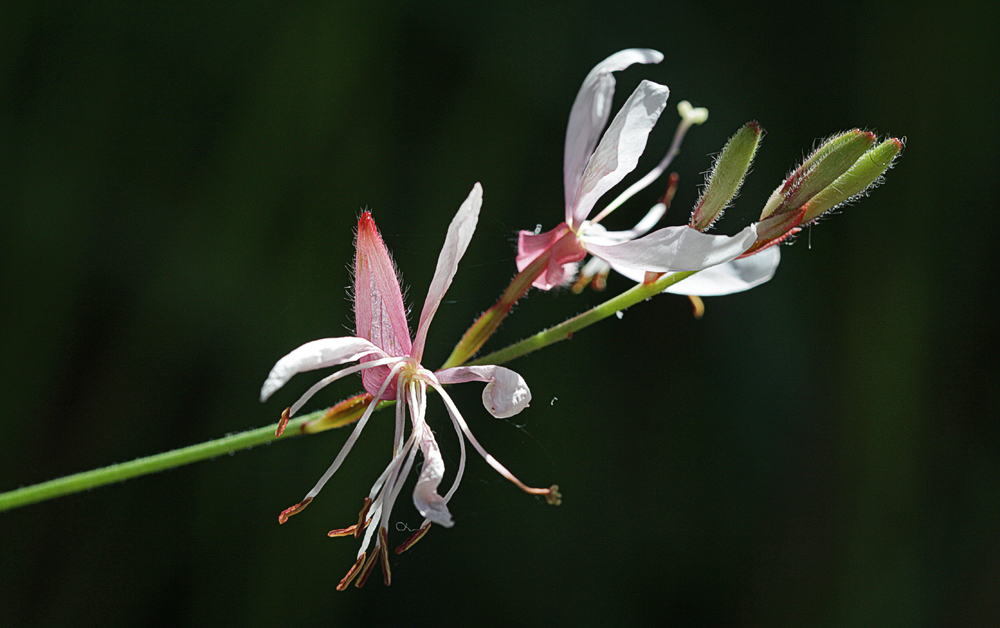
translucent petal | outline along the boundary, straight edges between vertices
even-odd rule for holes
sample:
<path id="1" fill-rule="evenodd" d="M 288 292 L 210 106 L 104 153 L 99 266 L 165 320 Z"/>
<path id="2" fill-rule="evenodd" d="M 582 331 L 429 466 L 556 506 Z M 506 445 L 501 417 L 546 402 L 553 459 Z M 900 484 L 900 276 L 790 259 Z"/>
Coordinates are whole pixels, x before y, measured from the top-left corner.
<path id="1" fill-rule="evenodd" d="M 734 236 L 711 235 L 702 233 L 686 226 L 667 227 L 635 240 L 610 246 L 591 243 L 584 237 L 585 245 L 590 253 L 605 260 L 613 266 L 634 269 L 640 271 L 663 272 L 700 270 L 735 259 L 750 247 L 756 239 L 756 227 L 752 225 Z"/>
<path id="2" fill-rule="evenodd" d="M 266 400 L 297 373 L 327 367 L 358 360 L 369 355 L 386 357 L 380 348 L 365 339 L 356 337 L 342 337 L 317 340 L 302 345 L 280 359 L 271 370 L 261 389 L 260 398 L 262 402 Z"/>
<path id="3" fill-rule="evenodd" d="M 599 199 L 635 168 L 646 145 L 648 135 L 665 107 L 669 94 L 667 87 L 648 81 L 643 81 L 632 94 L 612 121 L 586 166 L 575 192 L 572 203 L 567 208 L 568 223 L 572 226 L 578 226 L 585 220 Z"/>
<path id="4" fill-rule="evenodd" d="M 648 49 L 626 49 L 613 54 L 595 66 L 585 78 L 572 107 L 568 123 L 564 151 L 564 187 L 567 212 L 566 219 L 568 223 L 571 219 L 570 208 L 574 203 L 576 193 L 586 165 L 610 116 L 610 110 L 615 89 L 615 80 L 611 73 L 622 70 L 636 63 L 658 63 L 664 58 L 660 52 Z"/>
<path id="5" fill-rule="evenodd" d="M 749 257 L 738 259 L 708 268 L 666 289 L 665 292 L 684 295 L 709 296 L 718 296 L 745 291 L 767 282 L 773 276 L 780 261 L 779 246 L 773 246 Z M 621 267 L 613 267 L 620 273 L 638 282 L 643 282 L 645 272 Z"/>
<path id="6" fill-rule="evenodd" d="M 436 269 L 423 307 L 411 355 L 420 361 L 425 343 L 428 328 L 457 270 L 458 264 L 467 248 L 475 231 L 482 202 L 482 186 L 477 182 L 467 198 L 460 207 L 449 226 L 444 244 L 438 258 Z"/>

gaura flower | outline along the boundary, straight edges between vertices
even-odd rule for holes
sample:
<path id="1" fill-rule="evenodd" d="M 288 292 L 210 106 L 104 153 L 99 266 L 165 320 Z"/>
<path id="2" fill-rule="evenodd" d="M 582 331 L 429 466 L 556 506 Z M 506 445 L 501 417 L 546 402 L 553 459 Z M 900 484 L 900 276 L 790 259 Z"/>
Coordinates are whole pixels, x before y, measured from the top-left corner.
<path id="1" fill-rule="evenodd" d="M 337 588 L 342 591 L 357 577 L 356 586 L 363 586 L 377 561 L 381 564 L 386 585 L 391 579 L 388 557 L 388 527 L 393 506 L 414 463 L 418 450 L 424 458 L 412 498 L 424 521 L 417 532 L 395 550 L 400 554 L 423 536 L 432 523 L 451 528 L 454 520 L 447 506 L 462 479 L 466 461 L 465 438 L 496 471 L 528 493 L 545 496 L 549 503 L 559 504 L 558 486 L 543 489 L 527 487 L 481 447 L 443 385 L 471 381 L 487 382 L 482 396 L 485 407 L 494 417 L 507 418 L 518 413 L 529 404 L 532 395 L 523 379 L 515 372 L 499 366 L 456 367 L 433 372 L 420 365 L 428 329 L 475 230 L 482 201 L 482 190 L 478 182 L 451 222 L 419 320 L 417 331 L 411 340 L 397 271 L 369 212 L 363 212 L 358 224 L 354 281 L 356 336 L 309 341 L 276 362 L 261 389 L 261 402 L 267 399 L 297 373 L 356 361 L 360 363 L 341 370 L 319 381 L 283 414 L 283 421 L 297 412 L 318 390 L 343 377 L 360 371 L 364 388 L 374 397 L 334 461 L 302 502 L 280 513 L 280 524 L 307 506 L 341 465 L 381 400 L 395 400 L 395 431 L 390 462 L 364 500 L 357 524 L 329 532 L 329 536 L 364 536 L 356 561 Z M 429 386 L 441 396 L 459 438 L 460 458 L 455 479 L 443 497 L 438 491 L 446 468 L 434 434 L 425 421 Z M 373 551 L 367 552 L 373 538 L 377 536 Z M 407 436 L 406 421 L 408 413 L 410 426 Z"/>
<path id="2" fill-rule="evenodd" d="M 667 209 L 665 203 L 657 203 L 632 230 L 608 231 L 599 222 L 627 198 L 659 176 L 675 152 L 671 151 L 659 166 L 610 204 L 593 219 L 588 219 L 598 201 L 635 168 L 646 144 L 648 135 L 665 107 L 669 94 L 668 88 L 650 81 L 642 81 L 601 136 L 609 116 L 616 81 L 611 72 L 622 70 L 635 63 L 659 63 L 663 57 L 661 53 L 648 49 L 627 49 L 611 55 L 590 71 L 578 93 L 569 117 L 564 154 L 565 220 L 552 230 L 539 234 L 523 230 L 519 235 L 517 265 L 520 272 L 544 255 L 548 257 L 545 269 L 532 284 L 543 290 L 566 284 L 572 277 L 577 263 L 589 254 L 617 269 L 631 270 L 640 273 L 702 270 L 736 259 L 756 241 L 756 228 L 753 224 L 734 236 L 708 235 L 687 226 L 668 227 L 648 233 Z"/>

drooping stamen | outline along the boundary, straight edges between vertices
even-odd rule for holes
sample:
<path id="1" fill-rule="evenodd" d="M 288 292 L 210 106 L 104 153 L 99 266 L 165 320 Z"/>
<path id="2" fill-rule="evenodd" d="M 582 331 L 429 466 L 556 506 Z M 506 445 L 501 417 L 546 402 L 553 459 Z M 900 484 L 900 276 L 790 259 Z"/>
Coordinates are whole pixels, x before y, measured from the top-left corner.
<path id="1" fill-rule="evenodd" d="M 377 544 L 372 554 L 366 561 L 355 584 L 356 589 L 364 586 L 368 579 L 375 565 L 378 561 L 378 556 L 380 555 L 381 551 Z M 362 559 L 365 557 L 362 554 Z"/>
<path id="2" fill-rule="evenodd" d="M 344 591 L 350 584 L 352 580 L 356 577 L 364 562 L 366 557 L 363 552 L 361 555 L 336 587 L 337 591 Z"/>
<path id="3" fill-rule="evenodd" d="M 311 387 L 293 404 L 289 410 L 289 416 L 294 416 L 312 396 L 331 383 L 350 374 L 372 368 L 389 364 L 401 360 L 397 357 L 386 357 L 349 367 L 336 372 L 319 381 Z"/>
<path id="4" fill-rule="evenodd" d="M 418 541 L 424 537 L 429 530 L 432 524 L 431 523 L 427 523 L 421 527 L 405 541 L 396 548 L 395 552 L 397 555 L 401 554 L 410 548 Z"/>
<path id="5" fill-rule="evenodd" d="M 307 497 L 307 498 L 295 505 L 282 511 L 278 518 L 279 524 L 283 524 L 293 515 L 297 514 L 303 510 L 313 501 L 313 497 Z"/>
<path id="6" fill-rule="evenodd" d="M 353 446 L 381 399 L 389 383 L 398 371 L 405 366 L 405 362 L 398 362 L 393 368 L 368 407 L 357 423 L 354 429 L 331 465 L 311 491 L 307 494 L 307 498 L 314 497 L 319 493 L 325 484 L 337 470 Z M 367 364 L 373 364 L 379 361 L 374 361 Z"/>
<path id="7" fill-rule="evenodd" d="M 387 587 L 391 585 L 391 571 L 389 561 L 387 546 L 388 545 L 386 527 L 379 528 L 379 542 L 378 546 L 381 565 L 383 571 L 384 583 Z"/>
<path id="8" fill-rule="evenodd" d="M 463 432 L 475 448 L 491 467 L 526 493 L 544 496 L 549 504 L 556 505 L 561 504 L 561 495 L 558 490 L 558 485 L 553 485 L 548 488 L 538 488 L 530 487 L 523 483 L 492 456 L 485 451 L 472 434 L 467 424 L 450 397 L 436 380 L 428 381 L 441 396 L 453 420 L 459 424 Z"/>
<path id="9" fill-rule="evenodd" d="M 282 413 L 281 418 L 275 432 L 275 438 L 280 438 L 280 437 L 286 428 L 289 420 L 290 420 L 290 408 L 286 408 Z"/>

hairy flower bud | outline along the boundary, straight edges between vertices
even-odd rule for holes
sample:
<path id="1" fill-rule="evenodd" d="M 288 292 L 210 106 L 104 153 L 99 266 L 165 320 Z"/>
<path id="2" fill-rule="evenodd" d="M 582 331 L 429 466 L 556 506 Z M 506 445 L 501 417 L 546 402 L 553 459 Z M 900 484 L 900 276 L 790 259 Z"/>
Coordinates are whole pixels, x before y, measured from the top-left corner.
<path id="1" fill-rule="evenodd" d="M 706 186 L 692 213 L 690 226 L 699 231 L 706 231 L 719 216 L 737 193 L 749 169 L 759 144 L 762 130 L 757 122 L 749 122 L 732 136 L 719 155 L 707 180 Z"/>
<path id="2" fill-rule="evenodd" d="M 882 175 L 891 165 L 903 148 L 903 143 L 900 139 L 890 138 L 864 153 L 849 169 L 832 183 L 809 200 L 804 206 L 803 222 L 810 222 L 831 209 L 855 197 L 863 194 L 878 182 Z"/>
<path id="3" fill-rule="evenodd" d="M 761 215 L 762 220 L 775 213 L 794 212 L 815 195 L 831 184 L 844 173 L 867 151 L 876 143 L 876 136 L 872 133 L 854 129 L 834 136 L 825 141 L 772 193 Z"/>

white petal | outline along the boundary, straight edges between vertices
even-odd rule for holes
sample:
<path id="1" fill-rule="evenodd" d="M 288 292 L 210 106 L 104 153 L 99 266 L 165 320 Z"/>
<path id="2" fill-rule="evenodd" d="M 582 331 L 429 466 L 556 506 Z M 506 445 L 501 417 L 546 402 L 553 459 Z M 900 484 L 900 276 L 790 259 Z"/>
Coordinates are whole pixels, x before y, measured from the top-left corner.
<path id="1" fill-rule="evenodd" d="M 595 66 L 585 78 L 572 107 L 568 123 L 564 152 L 564 186 L 567 211 L 566 222 L 570 221 L 569 209 L 573 204 L 584 169 L 610 116 L 610 109 L 615 88 L 615 80 L 611 73 L 622 70 L 636 63 L 658 63 L 664 58 L 660 52 L 648 49 L 628 49 L 617 52 Z"/>
<path id="2" fill-rule="evenodd" d="M 413 494 L 414 504 L 421 515 L 432 522 L 445 527 L 452 527 L 454 523 L 445 501 L 437 491 L 445 473 L 445 464 L 437 443 L 430 429 L 425 426 L 419 442 L 424 460 Z"/>
<path id="3" fill-rule="evenodd" d="M 443 370 L 434 374 L 442 384 L 476 381 L 488 382 L 483 391 L 483 402 L 485 407 L 496 418 L 506 418 L 516 415 L 529 405 L 531 398 L 531 393 L 526 383 L 518 373 L 500 366 L 487 365 L 489 366 L 477 366 L 457 367 Z"/>
<path id="4" fill-rule="evenodd" d="M 767 282 L 774 274 L 780 260 L 779 246 L 773 246 L 749 257 L 738 259 L 706 269 L 666 289 L 665 292 L 684 295 L 711 296 L 720 296 L 745 291 Z M 638 282 L 644 281 L 645 271 L 618 267 L 613 267 L 620 273 Z"/>
<path id="5" fill-rule="evenodd" d="M 667 102 L 669 91 L 667 87 L 648 81 L 643 81 L 628 99 L 609 126 L 588 162 L 567 212 L 568 222 L 573 226 L 578 226 L 587 218 L 597 201 L 635 168 L 646 145 L 647 138 Z"/>
<path id="6" fill-rule="evenodd" d="M 580 235 L 588 244 L 613 245 L 623 243 L 635 239 L 648 233 L 664 215 L 667 209 L 666 204 L 658 203 L 651 208 L 647 213 L 632 229 L 619 231 L 608 231 L 601 224 L 585 223 L 581 228 Z"/>
<path id="7" fill-rule="evenodd" d="M 756 225 L 751 225 L 734 236 L 708 235 L 686 226 L 667 227 L 639 239 L 611 246 L 593 244 L 583 237 L 585 245 L 590 253 L 605 260 L 615 267 L 631 268 L 640 271 L 663 272 L 700 270 L 735 259 L 749 248 L 756 239 Z"/>
<path id="8" fill-rule="evenodd" d="M 467 248 L 475 231 L 482 202 L 482 186 L 477 182 L 467 198 L 462 204 L 449 226 L 444 244 L 438 258 L 436 269 L 424 304 L 411 354 L 419 361 L 425 344 L 428 327 L 457 270 L 458 264 Z"/>
<path id="9" fill-rule="evenodd" d="M 367 340 L 356 337 L 343 337 L 317 340 L 302 345 L 279 360 L 271 370 L 261 389 L 260 400 L 265 401 L 297 373 L 326 367 L 357 360 L 365 355 L 374 354 L 384 354 L 379 348 Z"/>

